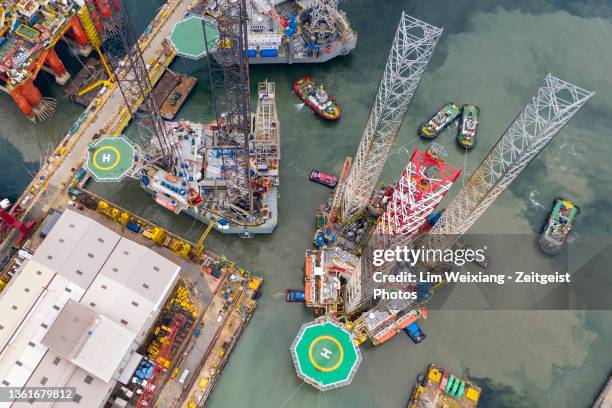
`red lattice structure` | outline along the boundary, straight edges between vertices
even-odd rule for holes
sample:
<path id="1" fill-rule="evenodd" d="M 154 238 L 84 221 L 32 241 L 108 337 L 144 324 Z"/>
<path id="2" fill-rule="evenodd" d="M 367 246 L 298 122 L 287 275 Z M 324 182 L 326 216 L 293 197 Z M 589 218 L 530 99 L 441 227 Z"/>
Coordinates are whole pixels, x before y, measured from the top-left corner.
<path id="1" fill-rule="evenodd" d="M 445 162 L 443 155 L 438 154 L 434 148 L 424 152 L 415 149 L 406 168 L 402 174 L 394 189 L 393 193 L 377 227 L 377 234 L 388 236 L 409 236 L 418 231 L 425 223 L 428 217 L 441 201 L 461 172 L 461 170 L 451 166 Z"/>

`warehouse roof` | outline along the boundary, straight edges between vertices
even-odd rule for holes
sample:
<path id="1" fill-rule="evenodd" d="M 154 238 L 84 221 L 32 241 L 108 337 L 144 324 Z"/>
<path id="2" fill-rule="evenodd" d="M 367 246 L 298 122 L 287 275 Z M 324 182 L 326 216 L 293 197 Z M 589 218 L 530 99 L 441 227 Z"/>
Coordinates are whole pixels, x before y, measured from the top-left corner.
<path id="1" fill-rule="evenodd" d="M 79 406 L 99 406 L 114 383 L 113 378 L 119 378 L 178 278 L 180 267 L 156 252 L 123 238 L 97 222 L 67 208 L 29 262 L 24 263 L 21 273 L 14 277 L 0 296 L 0 344 L 2 348 L 0 362 L 0 382 L 5 386 L 61 386 L 76 387 Z M 50 403 L 46 406 L 75 406 L 74 403 Z"/>

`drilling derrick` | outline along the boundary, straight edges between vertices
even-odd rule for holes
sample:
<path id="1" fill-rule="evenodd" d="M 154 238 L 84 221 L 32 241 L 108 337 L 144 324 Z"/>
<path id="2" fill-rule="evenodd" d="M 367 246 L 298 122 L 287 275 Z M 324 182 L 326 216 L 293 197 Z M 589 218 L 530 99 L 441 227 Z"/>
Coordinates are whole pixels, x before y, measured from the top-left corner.
<path id="1" fill-rule="evenodd" d="M 222 151 L 231 149 L 234 153 L 232 162 L 223 154 L 224 165 L 226 169 L 227 191 L 229 204 L 236 213 L 248 218 L 254 211 L 253 195 L 251 190 L 249 168 L 249 142 L 251 117 L 247 50 L 246 7 L 245 0 L 217 0 L 216 19 L 220 37 L 213 42 L 205 39 L 207 55 L 212 56 L 208 60 L 210 80 L 212 89 L 213 101 L 217 122 L 217 130 L 215 136 L 215 143 Z"/>
<path id="2" fill-rule="evenodd" d="M 148 160 L 169 170 L 174 159 L 173 150 L 169 144 L 164 124 L 152 94 L 152 86 L 147 68 L 139 47 L 124 1 L 118 0 L 114 2 L 87 2 L 88 7 L 83 7 L 79 17 L 83 20 L 94 23 L 85 25 L 90 31 L 96 29 L 104 56 L 108 59 L 111 78 L 118 86 L 125 102 L 126 109 L 137 128 L 139 139 L 139 143 L 149 154 Z M 140 107 L 136 104 L 142 100 Z M 99 7 L 103 3 L 105 7 Z"/>
<path id="3" fill-rule="evenodd" d="M 364 131 L 343 195 L 342 204 L 342 223 L 346 225 L 362 215 L 373 193 L 391 148 L 396 138 L 408 108 L 427 65 L 441 35 L 443 30 L 402 13 L 401 18 L 375 98 Z"/>
<path id="4" fill-rule="evenodd" d="M 515 119 L 447 208 L 427 236 L 426 247 L 441 248 L 450 247 L 462 234 L 466 233 L 475 222 L 510 185 L 526 167 L 559 132 L 566 124 L 583 106 L 594 93 L 575 86 L 548 73 L 530 101 Z"/>
<path id="5" fill-rule="evenodd" d="M 351 311 L 370 301 L 373 288 L 373 275 L 377 270 L 387 274 L 396 264 L 390 262 L 385 263 L 384 267 L 374 268 L 370 254 L 375 249 L 387 249 L 410 244 L 422 234 L 428 218 L 454 183 L 461 171 L 445 162 L 446 154 L 439 145 L 435 144 L 425 152 L 414 149 L 409 162 L 396 185 L 373 235 L 368 244 L 368 248 L 362 256 L 361 268 L 351 276 L 347 288 L 347 310 Z"/>

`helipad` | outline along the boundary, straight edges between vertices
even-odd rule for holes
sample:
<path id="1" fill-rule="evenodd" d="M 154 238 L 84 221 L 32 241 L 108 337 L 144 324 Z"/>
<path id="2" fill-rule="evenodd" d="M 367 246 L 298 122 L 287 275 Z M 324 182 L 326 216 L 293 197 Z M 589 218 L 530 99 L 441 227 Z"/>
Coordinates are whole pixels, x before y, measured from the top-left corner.
<path id="1" fill-rule="evenodd" d="M 125 177 L 133 165 L 134 161 L 135 150 L 131 144 L 123 137 L 107 137 L 100 139 L 90 147 L 88 153 L 87 166 L 89 171 L 97 181 L 118 181 Z"/>
<path id="2" fill-rule="evenodd" d="M 176 24 L 170 36 L 171 43 L 179 55 L 187 58 L 196 59 L 204 57 L 207 51 L 212 51 L 217 45 L 219 37 L 219 32 L 213 21 L 203 18 L 199 16 L 191 15 Z"/>
<path id="3" fill-rule="evenodd" d="M 302 325 L 300 330 L 291 347 L 291 351 L 297 374 L 301 379 L 322 390 L 327 390 L 350 384 L 361 361 L 361 355 L 358 347 L 354 344 L 352 334 L 335 322 L 319 320 Z"/>

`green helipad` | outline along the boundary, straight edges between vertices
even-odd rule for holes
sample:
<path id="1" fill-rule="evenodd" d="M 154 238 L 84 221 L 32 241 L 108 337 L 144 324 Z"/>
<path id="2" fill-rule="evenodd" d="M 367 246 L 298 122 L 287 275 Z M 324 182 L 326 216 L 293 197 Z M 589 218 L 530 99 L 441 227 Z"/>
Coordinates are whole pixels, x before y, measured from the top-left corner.
<path id="1" fill-rule="evenodd" d="M 100 139 L 89 148 L 87 162 L 87 167 L 90 172 L 97 181 L 118 181 L 125 177 L 134 164 L 135 148 L 123 137 L 107 137 Z"/>
<path id="2" fill-rule="evenodd" d="M 352 334 L 335 322 L 320 320 L 316 320 L 302 326 L 291 347 L 291 352 L 298 377 L 323 391 L 350 384 L 361 362 L 361 354 L 359 348 L 354 344 Z"/>
<path id="3" fill-rule="evenodd" d="M 214 22 L 208 19 L 199 16 L 191 15 L 176 24 L 170 36 L 170 40 L 177 53 L 185 58 L 198 59 L 206 55 L 207 50 L 212 51 L 217 45 L 219 38 L 219 32 Z"/>

